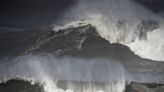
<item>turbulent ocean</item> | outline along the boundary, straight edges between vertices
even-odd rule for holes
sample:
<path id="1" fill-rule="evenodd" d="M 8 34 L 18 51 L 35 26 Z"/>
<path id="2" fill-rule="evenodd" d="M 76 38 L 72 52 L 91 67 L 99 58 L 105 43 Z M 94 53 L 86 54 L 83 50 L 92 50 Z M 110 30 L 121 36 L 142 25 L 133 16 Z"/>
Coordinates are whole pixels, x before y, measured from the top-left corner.
<path id="1" fill-rule="evenodd" d="M 163 12 L 156 13 L 133 0 L 75 0 L 72 6 L 67 9 L 55 22 L 47 26 L 37 27 L 38 28 L 23 29 L 1 28 L 0 35 L 0 92 L 164 92 L 164 88 L 161 87 L 164 83 L 164 17 Z M 140 85 L 159 85 L 158 90 L 153 87 L 147 88 Z M 131 90 L 134 86 L 136 90 Z M 137 90 L 143 90 L 141 91 L 135 91 Z"/>

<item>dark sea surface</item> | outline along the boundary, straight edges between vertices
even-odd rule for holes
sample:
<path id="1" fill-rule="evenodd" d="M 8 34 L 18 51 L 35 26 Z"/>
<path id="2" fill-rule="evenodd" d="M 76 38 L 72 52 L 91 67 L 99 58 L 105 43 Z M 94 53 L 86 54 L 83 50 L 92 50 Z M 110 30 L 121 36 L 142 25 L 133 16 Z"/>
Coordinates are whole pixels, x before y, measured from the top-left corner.
<path id="1" fill-rule="evenodd" d="M 163 31 L 163 21 L 164 1 L 160 0 L 130 0 L 124 0 L 125 4 L 120 0 L 115 1 L 113 0 L 104 0 L 105 3 L 99 1 L 95 2 L 92 0 L 45 0 L 1 0 L 0 3 L 0 92 L 164 92 L 164 76 L 163 47 L 162 39 Z M 139 49 L 135 50 L 127 44 L 134 43 L 138 36 L 140 42 L 148 41 L 145 45 L 141 45 Z M 105 27 L 102 24 L 112 23 L 118 30 L 112 29 L 104 30 L 110 26 Z M 113 19 L 118 17 L 115 25 L 115 20 L 113 23 L 107 21 L 112 17 L 107 17 L 112 13 L 114 8 Z M 125 18 L 133 19 L 135 15 L 139 22 L 140 23 L 131 21 Z M 149 39 L 153 36 L 149 33 L 158 31 L 159 28 L 159 33 L 154 33 L 156 38 Z M 155 56 L 150 58 L 146 51 L 150 49 L 151 55 L 157 54 Z M 127 9 L 128 4 L 133 4 L 137 6 Z M 131 26 L 135 27 L 137 31 L 129 30 Z M 108 16 L 101 21 L 96 19 L 101 19 L 102 16 Z M 146 50 L 141 53 L 137 53 L 137 51 L 142 51 L 143 47 Z M 138 44 L 134 44 L 134 47 L 140 46 L 139 42 Z M 93 11 L 97 13 L 88 14 Z M 152 49 L 155 43 L 156 48 Z M 108 6 L 113 8 L 106 9 Z M 93 16 L 93 20 L 89 16 Z M 70 20 L 73 24 L 69 24 Z M 98 13 L 101 11 L 102 15 Z M 149 42 L 155 42 L 150 44 Z M 141 10 L 141 12 L 136 12 Z M 158 52 L 160 52 L 158 56 Z M 135 7 L 140 6 L 142 7 Z"/>
<path id="2" fill-rule="evenodd" d="M 40 64 L 46 69 L 44 70 L 48 69 L 43 65 L 48 65 L 48 67 L 53 74 L 49 74 L 57 78 L 58 82 L 59 83 L 55 85 L 66 85 L 60 87 L 67 90 L 69 85 L 75 85 L 77 81 L 80 86 L 79 87 L 85 86 L 90 85 L 97 87 L 101 89 L 106 89 L 102 87 L 107 85 L 110 80 L 120 79 L 123 73 L 124 77 L 126 77 L 122 79 L 128 82 L 133 81 L 141 83 L 152 83 L 155 81 L 158 83 L 163 83 L 164 77 L 163 78 L 164 70 L 164 63 L 141 58 L 137 56 L 132 52 L 127 47 L 120 44 L 110 44 L 109 42 L 102 38 L 96 33 L 95 28 L 90 25 L 86 25 L 88 26 L 84 26 L 76 28 L 72 28 L 55 32 L 50 29 L 35 29 L 26 31 L 14 32 L 1 33 L 0 40 L 1 43 L 0 48 L 1 64 L 0 79 L 6 80 L 10 79 L 12 80 L 1 84 L 0 89 L 4 92 L 16 92 L 43 92 L 43 87 L 42 89 L 43 84 L 30 85 L 27 81 L 31 78 L 35 78 L 35 84 L 38 78 L 38 83 L 42 83 L 42 80 L 39 79 L 39 77 L 32 73 L 31 75 L 29 68 L 33 69 L 31 70 L 36 72 L 35 67 L 39 73 L 43 70 L 39 68 Z M 60 71 L 62 73 L 57 73 L 55 69 L 60 67 L 64 67 Z M 94 76 L 90 78 L 88 74 L 90 70 Z M 113 74 L 116 78 L 111 77 L 107 74 Z M 60 60 L 58 61 L 54 60 L 54 56 Z M 67 68 L 69 67 L 74 67 L 80 70 L 74 70 L 74 68 Z M 70 57 L 77 58 L 70 61 Z M 20 56 L 16 60 L 12 60 L 18 56 Z M 30 57 L 32 61 L 26 60 Z M 84 67 L 79 68 L 79 64 Z M 34 62 L 37 60 L 42 60 L 38 62 Z M 58 76 L 66 76 L 64 77 L 56 77 Z M 112 68 L 110 64 L 115 67 Z M 70 69 L 69 72 L 65 70 Z M 70 83 L 66 81 L 73 81 Z M 33 56 L 27 56 L 29 55 L 35 55 Z M 63 62 L 62 58 L 65 58 Z M 55 62 L 56 66 L 55 64 L 50 62 Z M 81 59 L 79 62 L 78 58 Z M 111 69 L 113 70 L 108 70 L 108 68 Z M 124 73 L 120 71 L 125 71 Z M 88 61 L 89 67 L 87 64 Z M 65 66 L 64 61 L 66 64 Z M 33 79 L 30 80 L 34 81 Z M 22 65 L 22 67 L 19 66 Z"/>

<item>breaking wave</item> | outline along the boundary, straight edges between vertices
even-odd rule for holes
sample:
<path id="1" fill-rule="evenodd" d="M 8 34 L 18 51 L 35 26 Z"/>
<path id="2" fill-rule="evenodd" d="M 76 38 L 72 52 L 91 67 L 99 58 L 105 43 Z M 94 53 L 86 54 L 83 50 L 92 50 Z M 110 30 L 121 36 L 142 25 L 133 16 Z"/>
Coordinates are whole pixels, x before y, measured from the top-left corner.
<path id="1" fill-rule="evenodd" d="M 163 31 L 163 22 L 164 24 L 163 18 L 142 6 L 130 0 L 100 0 L 102 1 L 96 0 L 77 0 L 77 3 L 67 12 L 63 15 L 63 20 L 60 20 L 59 23 L 64 25 L 66 26 L 60 26 L 54 25 L 54 30 L 56 31 L 60 29 L 71 27 L 76 27 L 82 25 L 90 24 L 96 28 L 100 36 L 107 40 L 111 43 L 119 43 L 128 46 L 134 53 L 143 58 L 145 58 L 160 61 L 164 61 L 164 44 L 162 40 L 164 39 L 163 36 L 164 32 Z"/>
<path id="2" fill-rule="evenodd" d="M 125 89 L 126 83 L 133 81 L 154 82 L 160 81 L 164 77 L 161 75 L 158 79 L 159 73 L 158 76 L 152 75 L 148 73 L 147 75 L 139 72 L 131 74 L 124 66 L 121 61 L 111 59 L 99 58 L 95 58 L 95 57 L 91 59 L 70 57 L 66 56 L 62 57 L 56 57 L 50 54 L 32 55 L 27 55 L 31 51 L 38 49 L 42 45 L 52 39 L 55 39 L 56 35 L 52 37 L 54 31 L 56 32 L 65 29 L 71 28 L 75 28 L 81 26 L 90 25 L 96 28 L 97 33 L 103 38 L 111 43 L 118 43 L 124 45 L 128 47 L 137 55 L 143 58 L 145 58 L 160 61 L 164 61 L 164 42 L 161 40 L 164 40 L 164 31 L 163 18 L 155 14 L 151 11 L 136 3 L 132 1 L 128 0 L 77 0 L 75 5 L 62 16 L 63 18 L 54 25 L 53 26 L 53 32 L 46 36 L 51 36 L 44 40 L 40 39 L 36 45 L 25 52 L 24 56 L 18 56 L 13 60 L 9 61 L 4 60 L 0 60 L 0 83 L 8 81 L 12 79 L 17 79 L 29 81 L 32 85 L 39 82 L 42 85 L 45 92 L 123 92 Z M 84 36 L 83 39 L 78 39 L 76 44 L 80 43 L 76 48 L 80 49 L 82 44 L 86 38 Z M 58 50 L 59 54 L 62 51 Z M 56 24 L 63 24 L 60 26 Z"/>
<path id="3" fill-rule="evenodd" d="M 0 64 L 0 83 L 5 82 L 12 79 L 17 79 L 25 80 L 31 82 L 31 84 L 40 83 L 45 91 L 46 92 L 77 92 L 75 91 L 82 92 L 107 92 L 105 91 L 112 92 L 123 92 L 123 91 L 125 87 L 125 72 L 123 67 L 119 62 L 111 60 L 101 59 L 85 59 L 83 58 L 81 59 L 69 57 L 61 58 L 57 58 L 50 54 L 45 54 L 43 55 L 31 55 L 23 56 L 19 57 L 12 61 L 8 62 L 4 62 Z M 65 86 L 61 86 L 61 88 L 60 88 L 56 85 L 62 85 L 62 80 L 63 81 L 65 81 L 63 85 L 67 86 L 65 90 Z"/>

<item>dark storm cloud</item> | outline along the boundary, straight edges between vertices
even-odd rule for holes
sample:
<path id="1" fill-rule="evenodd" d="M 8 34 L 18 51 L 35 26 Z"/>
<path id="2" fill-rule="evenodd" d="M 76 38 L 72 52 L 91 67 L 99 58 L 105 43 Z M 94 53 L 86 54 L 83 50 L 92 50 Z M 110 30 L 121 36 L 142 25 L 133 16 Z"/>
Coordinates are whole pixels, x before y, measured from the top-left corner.
<path id="1" fill-rule="evenodd" d="M 46 25 L 48 25 L 50 24 L 59 18 L 63 12 L 67 9 L 74 3 L 73 0 L 0 0 L 0 27 L 14 27 L 19 28 L 34 27 Z"/>

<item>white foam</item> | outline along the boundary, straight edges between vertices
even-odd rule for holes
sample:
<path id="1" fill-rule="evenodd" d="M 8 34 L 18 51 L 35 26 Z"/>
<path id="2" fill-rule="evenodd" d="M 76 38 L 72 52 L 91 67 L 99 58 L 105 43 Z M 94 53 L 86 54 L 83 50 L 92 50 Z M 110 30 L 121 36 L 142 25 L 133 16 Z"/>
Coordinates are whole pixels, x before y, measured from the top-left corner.
<path id="1" fill-rule="evenodd" d="M 164 38 L 164 33 L 163 29 L 159 28 L 160 29 L 157 29 L 152 32 L 148 32 L 147 37 L 147 39 L 146 40 L 142 40 L 136 39 L 135 42 L 128 44 L 128 45 L 132 51 L 133 51 L 138 55 L 144 58 L 151 58 L 149 59 L 164 61 L 164 40 L 163 42 Z"/>
<path id="2" fill-rule="evenodd" d="M 118 61 L 110 59 L 100 58 L 84 59 L 86 58 L 77 58 L 69 57 L 57 58 L 50 54 L 43 54 L 41 55 L 29 55 L 17 57 L 16 59 L 10 61 L 0 62 L 0 83 L 6 81 L 17 78 L 29 81 L 31 82 L 31 84 L 39 83 L 44 86 L 43 87 L 45 91 L 46 92 L 124 92 L 126 84 L 126 82 L 135 81 L 144 82 L 148 83 L 149 82 L 155 83 L 159 81 L 164 82 L 162 81 L 163 77 L 164 76 L 158 73 L 156 74 L 158 75 L 151 74 L 148 70 L 147 74 L 137 71 L 132 74 Z M 58 86 L 59 82 L 61 81 L 67 81 L 67 89 L 63 89 Z M 82 82 L 82 84 L 78 85 L 80 84 L 77 82 Z M 104 85 L 99 85 L 99 83 L 101 84 L 102 83 Z M 97 85 L 96 83 L 98 83 L 98 87 Z"/>
<path id="3" fill-rule="evenodd" d="M 75 27 L 80 26 L 79 21 L 83 23 L 84 24 L 92 24 L 92 26 L 96 27 L 98 32 L 100 36 L 107 40 L 111 43 L 119 43 L 127 46 L 135 53 L 141 57 L 155 60 L 160 61 L 164 61 L 163 42 L 160 41 L 164 40 L 162 36 L 157 37 L 151 35 L 155 33 L 158 36 L 157 34 L 163 34 L 163 18 L 155 14 L 149 10 L 138 4 L 132 1 L 128 0 L 82 0 L 78 0 L 76 5 L 72 7 L 72 9 L 66 13 L 64 14 L 64 18 L 60 22 L 67 25 L 62 27 L 65 28 L 72 27 L 77 26 Z M 138 29 L 138 27 L 141 23 L 143 21 L 154 21 L 158 23 L 161 31 L 158 33 L 157 29 L 153 30 L 142 30 Z M 148 36 L 148 39 L 141 40 L 137 40 L 142 36 L 144 36 L 145 39 L 146 37 L 147 36 Z M 158 47 L 160 47 L 158 49 L 154 49 L 154 42 L 156 42 L 156 46 L 159 45 Z M 148 31 L 156 31 L 151 33 L 152 32 L 147 33 Z M 143 54 L 143 52 L 144 47 L 146 51 Z M 148 35 L 146 35 L 142 35 L 142 33 L 147 34 Z M 54 31 L 55 29 L 57 27 L 54 27 Z M 150 53 L 153 51 L 153 54 Z M 59 29 L 62 28 L 61 26 Z"/>
<path id="4" fill-rule="evenodd" d="M 91 84 L 92 86 L 85 88 L 85 87 L 81 89 L 76 89 L 79 87 L 75 85 L 77 84 L 70 83 L 69 82 L 68 87 L 67 91 L 62 89 L 57 87 L 57 82 L 55 81 L 61 80 L 65 80 L 71 82 L 71 81 L 88 82 L 88 83 L 93 82 L 107 83 L 105 88 L 101 88 L 102 92 L 108 91 L 109 92 L 123 92 L 123 91 L 125 87 L 125 75 L 124 69 L 122 65 L 116 61 L 109 60 L 103 59 L 81 59 L 69 57 L 62 58 L 57 58 L 50 54 L 45 54 L 47 55 L 32 55 L 22 56 L 15 59 L 15 60 L 3 62 L 0 63 L 0 82 L 7 81 L 11 79 L 19 78 L 25 80 L 31 81 L 32 83 L 39 82 L 43 85 L 45 92 L 94 92 L 98 92 L 101 90 L 96 89 L 95 83 Z"/>

